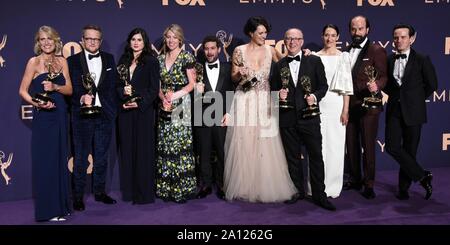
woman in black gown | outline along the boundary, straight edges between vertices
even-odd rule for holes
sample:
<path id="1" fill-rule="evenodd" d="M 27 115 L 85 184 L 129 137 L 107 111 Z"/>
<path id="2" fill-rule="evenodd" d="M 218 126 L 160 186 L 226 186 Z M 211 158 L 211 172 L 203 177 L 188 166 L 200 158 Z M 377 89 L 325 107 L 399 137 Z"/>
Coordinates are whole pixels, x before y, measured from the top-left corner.
<path id="1" fill-rule="evenodd" d="M 159 63 L 152 53 L 148 37 L 144 29 L 138 28 L 134 28 L 128 36 L 127 43 L 124 52 L 119 61 L 119 71 L 121 66 L 127 69 L 122 69 L 121 80 L 117 87 L 117 90 L 122 102 L 118 117 L 118 128 L 120 160 L 120 181 L 123 201 L 132 201 L 133 204 L 144 204 L 154 202 L 155 194 L 154 186 L 155 178 L 155 105 L 159 89 Z M 141 100 L 127 102 L 131 95 L 138 96 Z M 129 85 L 125 86 L 123 78 L 126 78 Z"/>
<path id="2" fill-rule="evenodd" d="M 60 37 L 56 30 L 48 26 L 41 26 L 36 34 L 34 50 L 37 56 L 30 58 L 27 64 L 21 83 L 19 93 L 23 100 L 34 106 L 32 126 L 31 146 L 33 189 L 35 216 L 35 221 L 65 221 L 64 217 L 70 213 L 69 203 L 69 187 L 67 162 L 68 154 L 67 105 L 64 97 L 72 95 L 72 87 L 66 59 L 59 55 L 62 45 Z M 46 90 L 53 101 L 36 103 L 31 97 L 37 93 L 43 94 Z M 29 90 L 31 88 L 31 96 Z"/>

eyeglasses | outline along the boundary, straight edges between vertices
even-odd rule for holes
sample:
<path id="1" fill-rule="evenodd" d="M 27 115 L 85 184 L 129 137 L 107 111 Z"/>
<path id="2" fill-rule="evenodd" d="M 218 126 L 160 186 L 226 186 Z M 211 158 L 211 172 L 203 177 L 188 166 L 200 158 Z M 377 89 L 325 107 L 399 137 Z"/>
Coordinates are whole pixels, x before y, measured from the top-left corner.
<path id="1" fill-rule="evenodd" d="M 101 41 L 101 39 L 99 38 L 89 38 L 83 37 L 83 39 L 87 42 L 93 42 L 97 43 Z"/>
<path id="2" fill-rule="evenodd" d="M 286 42 L 290 42 L 295 41 L 297 42 L 304 39 L 302 38 L 296 38 L 288 37 L 284 39 Z"/>

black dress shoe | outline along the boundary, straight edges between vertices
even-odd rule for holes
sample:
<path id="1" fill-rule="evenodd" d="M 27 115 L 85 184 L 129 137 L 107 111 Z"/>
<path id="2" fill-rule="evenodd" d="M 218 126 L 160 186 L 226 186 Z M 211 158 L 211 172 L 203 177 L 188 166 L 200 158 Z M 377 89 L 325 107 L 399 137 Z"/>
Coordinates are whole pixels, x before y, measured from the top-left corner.
<path id="1" fill-rule="evenodd" d="M 431 197 L 432 193 L 432 186 L 431 182 L 433 177 L 431 172 L 427 171 L 426 174 L 420 182 L 420 184 L 425 190 L 426 191 L 425 198 L 427 200 Z"/>
<path id="2" fill-rule="evenodd" d="M 361 190 L 362 186 L 363 185 L 352 182 L 348 181 L 343 184 L 343 189 L 346 190 L 350 190 L 354 189 L 355 190 L 359 190 L 357 191 Z"/>
<path id="3" fill-rule="evenodd" d="M 377 196 L 376 195 L 373 188 L 365 187 L 363 193 L 362 191 L 362 196 L 363 196 L 367 199 L 373 199 Z"/>
<path id="4" fill-rule="evenodd" d="M 225 200 L 225 194 L 223 190 L 219 189 L 216 194 L 219 199 L 224 200 Z"/>
<path id="5" fill-rule="evenodd" d="M 301 200 L 305 198 L 305 194 L 301 193 L 297 193 L 295 194 L 291 197 L 292 198 L 283 202 L 286 204 L 293 204 L 297 202 L 299 200 Z"/>
<path id="6" fill-rule="evenodd" d="M 396 197 L 397 199 L 402 200 L 407 200 L 409 199 L 409 195 L 408 191 L 401 190 L 397 193 Z"/>
<path id="7" fill-rule="evenodd" d="M 201 199 L 204 198 L 212 193 L 212 188 L 210 187 L 205 187 L 207 188 L 203 188 L 197 193 L 196 197 L 197 199 Z"/>
<path id="8" fill-rule="evenodd" d="M 85 210 L 85 206 L 82 198 L 76 198 L 73 202 L 73 209 L 77 211 L 83 211 Z"/>
<path id="9" fill-rule="evenodd" d="M 315 202 L 313 203 L 327 210 L 334 211 L 336 211 L 336 207 L 327 199 L 323 198 L 325 199 L 317 200 L 312 201 Z"/>
<path id="10" fill-rule="evenodd" d="M 95 201 L 99 202 L 103 202 L 105 204 L 116 204 L 117 202 L 117 201 L 109 196 L 105 193 L 98 193 L 100 194 L 95 194 Z"/>

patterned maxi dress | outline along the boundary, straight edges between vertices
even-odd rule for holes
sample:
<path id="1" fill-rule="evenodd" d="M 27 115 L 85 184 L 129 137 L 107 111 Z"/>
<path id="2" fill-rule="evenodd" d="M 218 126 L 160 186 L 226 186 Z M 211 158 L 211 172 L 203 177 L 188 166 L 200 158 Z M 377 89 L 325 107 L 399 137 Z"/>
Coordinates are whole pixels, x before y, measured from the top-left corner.
<path id="1" fill-rule="evenodd" d="M 190 113 L 191 101 L 190 96 L 186 95 L 174 102 L 177 107 L 175 111 L 182 110 L 178 118 L 175 117 L 170 120 L 159 117 L 157 123 L 157 162 L 156 185 L 156 193 L 158 197 L 166 201 L 173 201 L 177 202 L 184 201 L 195 195 L 196 189 L 195 164 L 193 149 L 193 140 Z M 158 58 L 160 64 L 161 88 L 163 92 L 170 90 L 176 92 L 188 84 L 188 80 L 185 69 L 193 67 L 196 58 L 191 54 L 183 50 L 178 56 L 172 67 L 168 70 L 165 64 L 165 54 L 161 54 Z"/>

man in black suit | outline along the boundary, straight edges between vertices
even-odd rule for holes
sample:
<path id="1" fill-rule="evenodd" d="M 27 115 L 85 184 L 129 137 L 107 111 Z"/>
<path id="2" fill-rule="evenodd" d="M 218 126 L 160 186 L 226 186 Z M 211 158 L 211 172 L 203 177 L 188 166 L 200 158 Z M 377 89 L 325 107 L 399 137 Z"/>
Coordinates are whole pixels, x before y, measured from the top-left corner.
<path id="1" fill-rule="evenodd" d="M 213 177 L 215 173 L 215 179 L 217 190 L 217 196 L 224 200 L 223 183 L 224 161 L 224 145 L 226 133 L 226 127 L 222 125 L 230 106 L 226 103 L 232 101 L 227 99 L 227 92 L 234 92 L 234 87 L 231 78 L 231 64 L 219 62 L 218 56 L 221 50 L 219 46 L 220 41 L 214 36 L 206 36 L 202 43 L 206 60 L 203 70 L 203 83 L 197 83 L 196 88 L 197 92 L 195 97 L 194 108 L 194 126 L 200 158 L 200 173 L 202 185 L 197 195 L 197 198 L 204 198 L 212 192 Z M 213 148 L 216 151 L 217 161 L 214 165 L 211 161 L 212 153 Z M 203 99 L 199 98 L 204 95 Z"/>
<path id="2" fill-rule="evenodd" d="M 416 160 L 416 155 L 421 133 L 422 124 L 427 122 L 426 107 L 425 101 L 437 88 L 437 78 L 434 67 L 429 58 L 416 52 L 411 46 L 415 39 L 415 31 L 412 26 L 404 24 L 398 24 L 393 29 L 393 40 L 396 50 L 396 54 L 389 55 L 388 62 L 388 71 L 389 79 L 385 91 L 389 96 L 386 114 L 386 126 L 385 135 L 387 152 L 400 164 L 399 179 L 399 191 L 396 197 L 401 200 L 405 200 L 409 198 L 408 190 L 412 181 L 419 182 L 426 192 L 425 199 L 430 199 L 432 192 L 432 186 L 431 184 L 432 176 L 431 172 L 424 170 Z"/>
<path id="3" fill-rule="evenodd" d="M 74 151 L 73 184 L 73 193 L 74 199 L 73 206 L 74 210 L 83 211 L 85 207 L 83 200 L 84 191 L 86 183 L 86 172 L 88 165 L 88 155 L 92 152 L 93 160 L 93 189 L 95 196 L 95 200 L 101 202 L 108 204 L 113 204 L 117 202 L 105 193 L 105 186 L 108 152 L 110 145 L 112 132 L 118 108 L 116 89 L 118 78 L 114 57 L 110 54 L 99 50 L 102 40 L 102 32 L 99 26 L 89 25 L 83 28 L 82 39 L 83 51 L 68 58 L 68 62 L 71 80 L 73 84 L 72 107 L 72 120 Z M 93 91 L 92 95 L 88 94 L 87 90 L 83 87 L 83 75 L 95 73 Z M 83 104 L 96 106 L 101 109 L 99 114 L 85 117 L 80 114 L 81 108 Z"/>
<path id="4" fill-rule="evenodd" d="M 285 202 L 291 204 L 305 197 L 303 169 L 301 162 L 301 142 L 304 142 L 308 153 L 313 202 L 323 208 L 334 211 L 336 208 L 332 203 L 328 201 L 325 191 L 324 176 L 324 166 L 322 152 L 322 137 L 320 129 L 320 117 L 316 116 L 312 118 L 303 118 L 303 110 L 309 105 L 317 105 L 326 93 L 328 87 L 323 64 L 318 56 L 304 56 L 301 49 L 304 42 L 302 31 L 296 28 L 291 28 L 285 32 L 284 41 L 288 51 L 288 56 L 276 63 L 271 81 L 272 91 L 279 91 L 280 99 L 291 101 L 294 107 L 293 109 L 280 109 L 279 114 L 279 123 L 282 140 L 286 155 L 290 175 L 298 191 L 291 199 Z M 289 68 L 290 72 L 289 83 L 287 88 L 283 88 L 280 73 L 284 67 Z M 306 95 L 301 84 L 301 77 L 305 78 L 309 77 L 311 84 L 311 94 Z"/>

